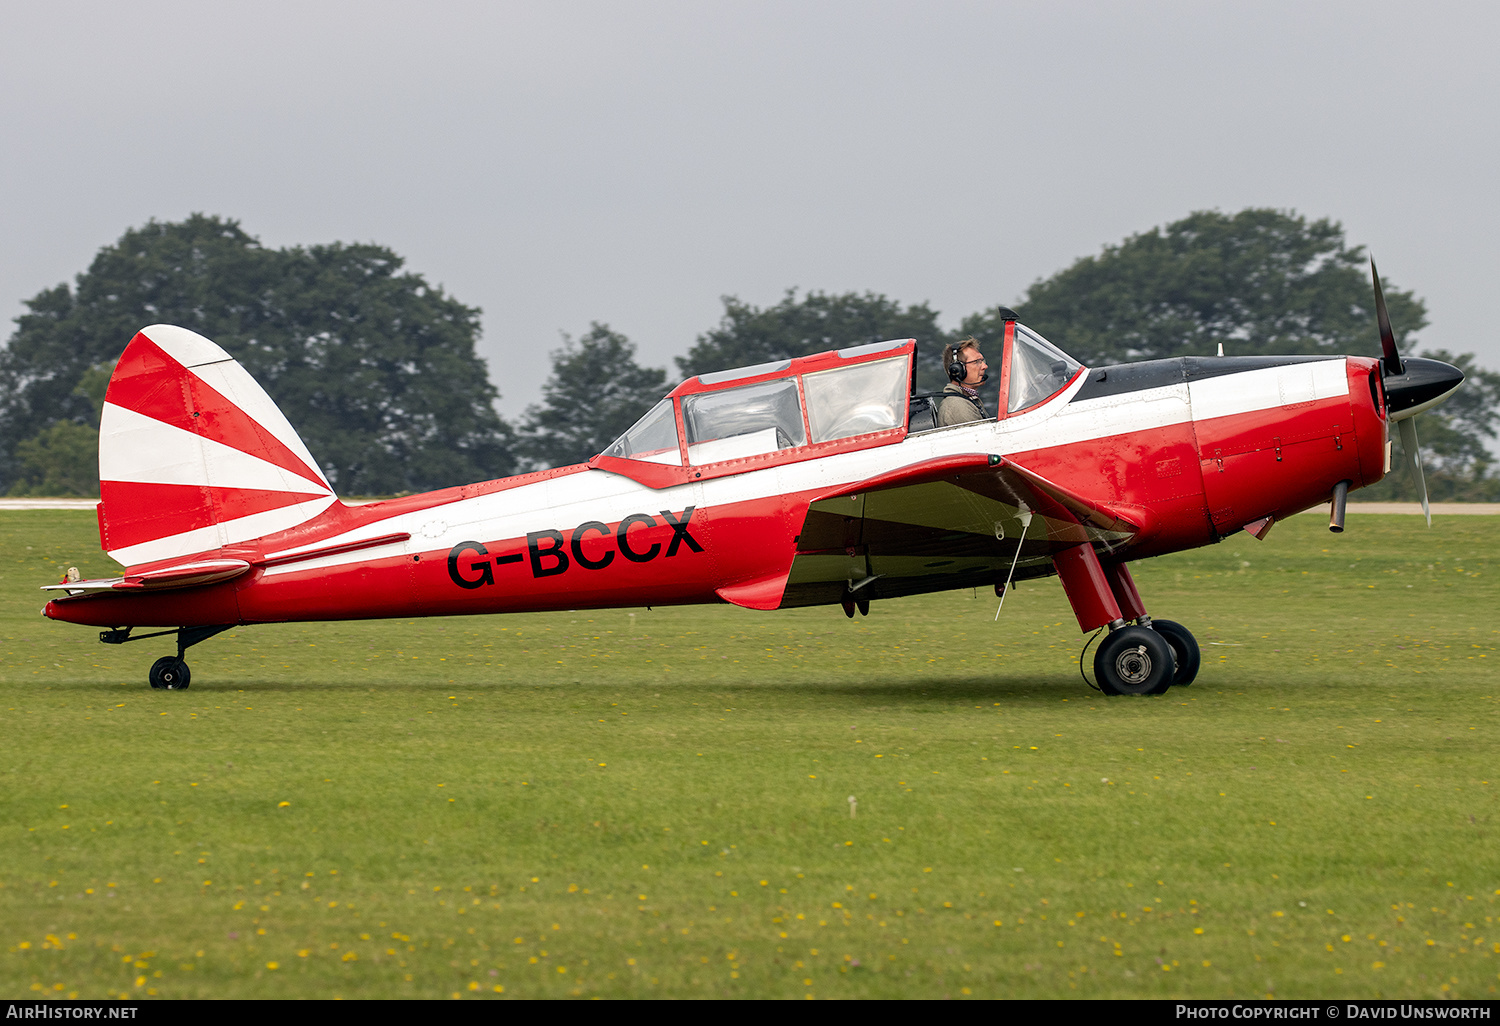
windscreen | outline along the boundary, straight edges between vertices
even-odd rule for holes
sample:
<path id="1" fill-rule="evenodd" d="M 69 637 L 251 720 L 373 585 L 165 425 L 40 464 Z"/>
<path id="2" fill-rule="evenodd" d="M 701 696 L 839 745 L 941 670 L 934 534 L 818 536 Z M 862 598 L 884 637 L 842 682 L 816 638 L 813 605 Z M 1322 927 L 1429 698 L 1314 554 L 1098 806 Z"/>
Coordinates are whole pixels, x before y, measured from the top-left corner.
<path id="1" fill-rule="evenodd" d="M 681 466 L 677 427 L 671 399 L 663 399 L 605 451 L 604 455 L 675 466 Z"/>
<path id="2" fill-rule="evenodd" d="M 1035 406 L 1060 390 L 1082 366 L 1031 330 L 1016 323 L 1010 367 L 1010 384 L 1008 412 L 1015 413 Z"/>

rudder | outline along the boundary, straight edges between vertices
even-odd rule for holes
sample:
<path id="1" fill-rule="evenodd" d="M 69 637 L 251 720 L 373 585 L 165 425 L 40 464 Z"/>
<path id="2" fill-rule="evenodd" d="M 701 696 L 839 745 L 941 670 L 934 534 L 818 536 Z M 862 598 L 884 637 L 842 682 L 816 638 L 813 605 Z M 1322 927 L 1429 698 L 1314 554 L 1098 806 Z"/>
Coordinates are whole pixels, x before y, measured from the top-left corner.
<path id="1" fill-rule="evenodd" d="M 124 351 L 110 380 L 101 417 L 99 455 L 101 498 L 99 509 L 101 545 L 113 558 L 129 567 L 202 552 L 284 531 L 313 519 L 337 501 L 327 480 L 289 422 L 247 371 L 218 345 L 193 331 L 172 325 L 153 325 L 138 332 Z"/>

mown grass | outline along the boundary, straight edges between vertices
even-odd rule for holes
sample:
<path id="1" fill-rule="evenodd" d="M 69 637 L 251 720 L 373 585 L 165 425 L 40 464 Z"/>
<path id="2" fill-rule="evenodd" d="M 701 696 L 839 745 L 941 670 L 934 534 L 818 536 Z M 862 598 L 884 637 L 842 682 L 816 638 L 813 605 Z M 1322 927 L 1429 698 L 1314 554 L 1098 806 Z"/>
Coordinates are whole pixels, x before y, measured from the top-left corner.
<path id="1" fill-rule="evenodd" d="M 1141 565 L 1136 576 L 1154 614 L 1190 624 L 1206 653 L 1199 683 L 1158 699 L 1101 699 L 1078 678 L 1079 633 L 1055 581 L 1022 586 L 995 624 L 993 594 L 964 592 L 877 604 L 865 621 L 828 608 L 768 614 L 719 607 L 242 628 L 192 649 L 189 692 L 151 692 L 144 672 L 169 643 L 99 646 L 92 630 L 41 620 L 38 586 L 75 563 L 89 576 L 110 572 L 86 512 L 0 514 L 0 708 L 5 716 L 0 865 L 0 993 L 86 997 L 903 996 L 1493 996 L 1500 981 L 1500 859 L 1497 854 L 1497 517 L 1354 517 L 1340 538 L 1311 515 L 1278 526 L 1263 544 L 1246 537 Z"/>

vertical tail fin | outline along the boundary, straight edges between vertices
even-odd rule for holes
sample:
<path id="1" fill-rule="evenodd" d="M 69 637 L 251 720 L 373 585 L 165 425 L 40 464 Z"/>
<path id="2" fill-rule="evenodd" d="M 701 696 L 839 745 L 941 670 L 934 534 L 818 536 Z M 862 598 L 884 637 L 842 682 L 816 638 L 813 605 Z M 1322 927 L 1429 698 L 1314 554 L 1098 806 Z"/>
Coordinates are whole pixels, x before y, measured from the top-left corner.
<path id="1" fill-rule="evenodd" d="M 99 456 L 101 487 L 99 514 L 101 544 L 111 557 L 128 566 L 208 551 L 292 528 L 316 517 L 337 501 L 327 480 L 286 418 L 244 368 L 215 343 L 189 330 L 171 325 L 155 325 L 142 329 L 126 347 L 110 380 L 101 419 Z"/>

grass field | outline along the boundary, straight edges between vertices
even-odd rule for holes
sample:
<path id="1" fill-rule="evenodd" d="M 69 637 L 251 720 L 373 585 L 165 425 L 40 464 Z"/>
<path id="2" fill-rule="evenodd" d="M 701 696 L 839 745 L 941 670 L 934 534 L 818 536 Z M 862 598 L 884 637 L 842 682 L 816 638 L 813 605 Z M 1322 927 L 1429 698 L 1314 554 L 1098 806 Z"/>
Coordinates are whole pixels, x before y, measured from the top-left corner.
<path id="1" fill-rule="evenodd" d="M 106 648 L 92 630 L 42 620 L 40 591 L 68 565 L 107 574 L 90 513 L 38 511 L 0 514 L 0 707 L 5 718 L 0 828 L 0 996 L 221 997 L 759 996 L 764 997 L 1494 997 L 1500 984 L 1500 714 L 1500 517 L 1351 516 L 1349 533 L 1332 537 L 1314 515 L 1136 568 L 1151 610 L 1192 627 L 1205 650 L 1199 682 L 1157 698 L 1103 700 L 1079 679 L 1080 635 L 1055 580 L 1021 586 L 996 624 L 994 595 L 968 591 L 876 604 L 868 619 L 848 621 L 837 608 L 768 613 L 711 607 L 235 629 L 192 650 L 189 692 L 151 692 L 144 673 L 169 640 Z"/>

